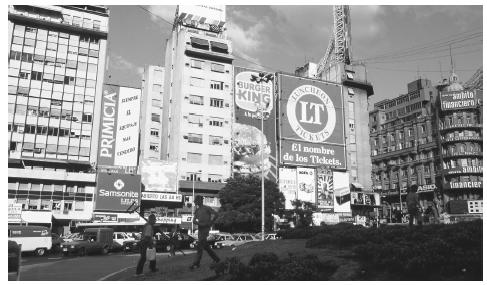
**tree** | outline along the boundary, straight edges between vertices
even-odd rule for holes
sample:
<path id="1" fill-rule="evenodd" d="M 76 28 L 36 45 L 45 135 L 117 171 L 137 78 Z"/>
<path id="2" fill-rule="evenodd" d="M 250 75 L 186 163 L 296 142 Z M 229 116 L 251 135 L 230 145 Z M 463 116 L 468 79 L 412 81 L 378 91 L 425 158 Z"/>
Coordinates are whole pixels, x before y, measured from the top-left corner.
<path id="1" fill-rule="evenodd" d="M 292 204 L 294 208 L 293 212 L 297 215 L 296 227 L 306 227 L 310 226 L 311 223 L 312 225 L 312 216 L 313 212 L 315 212 L 317 208 L 315 204 L 310 202 L 302 201 L 297 199 L 290 202 Z"/>
<path id="2" fill-rule="evenodd" d="M 229 178 L 224 188 L 220 190 L 219 195 L 221 207 L 219 211 L 219 216 L 215 223 L 217 228 L 223 231 L 236 232 L 240 231 L 245 232 L 259 232 L 261 229 L 261 178 L 258 176 L 246 175 L 248 176 L 237 175 L 233 178 Z M 273 226 L 273 214 L 281 213 L 284 207 L 284 196 L 279 191 L 277 184 L 273 181 L 265 179 L 264 185 L 265 203 L 265 227 L 266 231 L 270 231 Z"/>

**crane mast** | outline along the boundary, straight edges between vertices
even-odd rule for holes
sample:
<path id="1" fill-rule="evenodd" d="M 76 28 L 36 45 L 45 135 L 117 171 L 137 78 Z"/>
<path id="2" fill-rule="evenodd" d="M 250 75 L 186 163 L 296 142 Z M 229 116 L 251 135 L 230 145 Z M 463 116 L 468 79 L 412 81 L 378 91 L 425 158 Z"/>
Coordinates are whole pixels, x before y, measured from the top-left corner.
<path id="1" fill-rule="evenodd" d="M 351 26 L 350 9 L 348 5 L 333 5 L 333 17 L 334 23 L 333 28 L 333 32 L 331 36 L 324 56 L 320 61 L 317 68 L 317 77 L 321 78 L 323 73 L 332 66 L 337 63 L 341 63 L 350 64 L 352 59 L 351 52 Z"/>

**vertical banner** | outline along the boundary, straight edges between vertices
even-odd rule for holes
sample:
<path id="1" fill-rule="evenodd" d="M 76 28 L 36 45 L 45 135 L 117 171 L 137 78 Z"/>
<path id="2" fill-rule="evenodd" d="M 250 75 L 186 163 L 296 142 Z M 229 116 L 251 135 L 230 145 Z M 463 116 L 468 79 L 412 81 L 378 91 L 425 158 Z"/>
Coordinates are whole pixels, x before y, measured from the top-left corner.
<path id="1" fill-rule="evenodd" d="M 298 191 L 297 198 L 302 201 L 316 203 L 316 184 L 315 169 L 307 168 L 297 168 L 297 173 Z"/>
<path id="2" fill-rule="evenodd" d="M 142 90 L 135 88 L 122 87 L 114 85 L 104 85 L 100 121 L 100 132 L 98 150 L 98 165 L 111 166 L 137 166 L 139 132 L 140 99 Z"/>
<path id="3" fill-rule="evenodd" d="M 276 117 L 273 74 L 255 70 L 239 67 L 234 67 L 234 91 L 235 121 L 233 125 L 233 143 L 232 147 L 233 157 L 233 172 L 243 174 L 260 174 L 263 166 L 266 178 L 277 181 L 277 173 L 276 158 L 277 154 L 276 143 Z M 261 129 L 261 120 L 257 111 L 258 106 L 264 107 L 264 113 L 269 116 L 264 116 L 263 133 Z M 262 163 L 261 152 L 264 151 L 264 162 Z M 262 139 L 265 147 L 261 149 Z"/>
<path id="4" fill-rule="evenodd" d="M 279 188 L 280 192 L 284 194 L 285 200 L 285 210 L 293 209 L 291 201 L 297 200 L 297 173 L 296 169 L 286 168 L 279 168 Z"/>
<path id="5" fill-rule="evenodd" d="M 349 174 L 345 172 L 333 172 L 334 192 L 334 212 L 349 213 L 351 212 L 351 201 L 350 203 L 351 197 L 349 181 Z"/>
<path id="6" fill-rule="evenodd" d="M 320 209 L 324 209 L 333 210 L 334 205 L 333 201 L 334 199 L 333 194 L 334 190 L 333 175 L 332 171 L 323 169 L 317 169 L 317 207 Z"/>

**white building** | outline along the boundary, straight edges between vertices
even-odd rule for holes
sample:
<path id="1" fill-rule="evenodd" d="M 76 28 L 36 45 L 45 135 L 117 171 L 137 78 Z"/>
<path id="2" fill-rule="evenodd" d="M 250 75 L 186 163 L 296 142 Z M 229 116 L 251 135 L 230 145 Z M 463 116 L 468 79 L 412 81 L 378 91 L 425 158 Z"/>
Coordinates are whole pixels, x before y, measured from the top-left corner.
<path id="1" fill-rule="evenodd" d="M 161 153 L 162 135 L 163 133 L 161 120 L 162 116 L 163 104 L 164 68 L 157 66 L 146 66 L 143 76 L 142 83 L 141 113 L 140 118 L 140 152 L 139 161 L 146 158 L 153 159 L 161 159 Z"/>
<path id="2" fill-rule="evenodd" d="M 8 29 L 9 64 L 8 85 L 8 138 L 9 146 L 8 195 L 9 203 L 22 204 L 24 222 L 44 224 L 52 224 L 54 230 L 58 230 L 74 221 L 88 220 L 92 218 L 95 175 L 92 170 L 92 165 L 96 163 L 99 122 L 98 118 L 102 87 L 104 79 L 109 13 L 107 8 L 99 6 L 79 5 L 42 6 L 36 5 L 10 5 L 8 15 L 9 24 Z M 28 212 L 39 211 L 52 213 L 52 215 L 34 214 Z"/>
<path id="3" fill-rule="evenodd" d="M 231 174 L 231 136 L 233 103 L 232 96 L 232 65 L 233 59 L 230 41 L 226 39 L 225 6 L 178 6 L 174 28 L 166 47 L 164 92 L 162 159 L 178 161 L 178 172 L 180 193 L 187 194 L 186 201 L 192 196 L 192 189 L 206 197 L 205 203 L 216 207 L 220 205 L 215 197 L 224 184 L 223 183 Z"/>

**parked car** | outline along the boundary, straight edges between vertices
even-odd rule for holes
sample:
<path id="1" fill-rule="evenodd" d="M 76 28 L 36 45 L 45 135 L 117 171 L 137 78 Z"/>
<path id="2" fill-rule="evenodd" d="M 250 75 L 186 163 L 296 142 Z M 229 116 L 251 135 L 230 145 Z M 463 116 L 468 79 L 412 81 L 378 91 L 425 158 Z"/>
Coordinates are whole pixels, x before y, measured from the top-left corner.
<path id="1" fill-rule="evenodd" d="M 171 248 L 170 246 L 171 244 L 171 239 L 169 235 L 164 233 L 164 234 L 157 233 L 155 236 L 156 250 L 157 251 L 162 251 L 169 252 Z M 177 243 L 178 249 L 186 249 L 191 248 L 191 244 L 193 243 L 195 239 L 191 236 L 187 234 L 183 233 L 178 233 L 177 237 L 175 242 Z"/>
<path id="2" fill-rule="evenodd" d="M 52 248 L 52 241 L 51 232 L 49 228 L 41 226 L 28 226 L 8 225 L 8 240 L 14 241 L 21 246 L 21 251 L 24 252 L 34 251 L 38 256 L 43 256 L 46 252 Z"/>
<path id="3" fill-rule="evenodd" d="M 219 248 L 231 246 L 235 242 L 235 238 L 233 235 L 229 234 L 220 234 L 218 235 L 218 239 L 215 243 L 214 246 L 219 249 Z"/>
<path id="4" fill-rule="evenodd" d="M 215 248 L 215 243 L 220 240 L 220 235 L 218 234 L 211 234 L 211 232 L 207 238 L 207 241 L 209 245 L 211 248 Z M 196 248 L 198 242 L 197 238 L 193 238 L 193 242 L 190 243 L 189 247 L 192 248 Z"/>
<path id="5" fill-rule="evenodd" d="M 264 240 L 275 240 L 280 238 L 278 236 L 277 233 L 266 233 L 264 236 Z M 262 233 L 261 235 L 261 233 L 257 233 L 256 235 L 255 233 L 255 237 L 257 240 L 261 240 Z"/>
<path id="6" fill-rule="evenodd" d="M 80 233 L 71 233 L 69 234 L 68 234 L 64 237 L 62 237 L 64 242 L 72 242 L 74 240 L 78 240 L 82 239 L 82 234 Z"/>
<path id="7" fill-rule="evenodd" d="M 51 252 L 56 253 L 60 252 L 61 250 L 61 245 L 64 241 L 64 239 L 60 237 L 60 235 L 56 233 L 51 233 L 52 243 L 52 245 Z"/>
<path id="8" fill-rule="evenodd" d="M 61 244 L 62 251 L 64 255 L 75 254 L 82 256 L 86 254 L 96 253 L 107 254 L 113 247 L 113 229 L 109 228 L 87 228 L 82 235 L 82 239 L 78 240 L 74 240 L 70 242 L 65 242 Z"/>
<path id="9" fill-rule="evenodd" d="M 136 242 L 135 238 L 130 235 L 130 237 L 127 233 L 123 232 L 114 232 L 113 235 L 113 250 L 132 251 L 134 246 L 134 242 L 135 244 Z"/>

